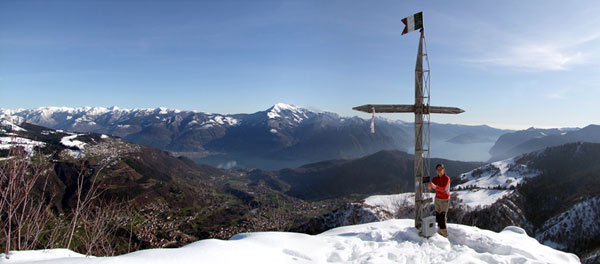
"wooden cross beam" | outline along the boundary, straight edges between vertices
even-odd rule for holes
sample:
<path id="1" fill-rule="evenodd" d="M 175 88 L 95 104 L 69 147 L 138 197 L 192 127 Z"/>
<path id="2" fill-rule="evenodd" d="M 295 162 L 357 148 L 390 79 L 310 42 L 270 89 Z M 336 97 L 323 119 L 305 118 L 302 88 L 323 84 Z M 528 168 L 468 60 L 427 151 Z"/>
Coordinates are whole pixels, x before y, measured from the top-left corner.
<path id="1" fill-rule="evenodd" d="M 374 110 L 377 113 L 415 113 L 419 112 L 423 114 L 433 113 L 446 114 L 459 114 L 465 111 L 461 109 L 456 107 L 427 106 L 423 105 L 419 108 L 414 105 L 383 104 L 369 104 L 363 105 L 351 109 L 363 112 L 370 113 Z"/>

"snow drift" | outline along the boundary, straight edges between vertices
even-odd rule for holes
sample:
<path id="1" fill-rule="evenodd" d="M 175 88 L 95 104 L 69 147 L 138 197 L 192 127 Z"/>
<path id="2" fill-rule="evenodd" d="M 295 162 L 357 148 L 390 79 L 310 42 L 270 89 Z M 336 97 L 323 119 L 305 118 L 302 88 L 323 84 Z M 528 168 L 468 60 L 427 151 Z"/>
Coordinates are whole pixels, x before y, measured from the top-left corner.
<path id="1" fill-rule="evenodd" d="M 454 224 L 448 224 L 449 239 L 436 235 L 428 239 L 417 236 L 417 230 L 413 227 L 414 221 L 407 219 L 395 220 L 336 228 L 315 236 L 297 233 L 275 232 L 245 233 L 236 235 L 227 241 L 212 239 L 199 241 L 177 249 L 155 249 L 143 250 L 115 257 L 88 257 L 63 249 L 12 252 L 7 260 L 3 254 L 0 263 L 139 263 L 143 264 L 160 263 L 323 263 L 329 262 L 340 263 L 530 263 L 581 263 L 576 255 L 555 250 L 540 243 L 526 234 L 524 230 L 518 227 L 510 226 L 498 233 L 469 226 Z"/>

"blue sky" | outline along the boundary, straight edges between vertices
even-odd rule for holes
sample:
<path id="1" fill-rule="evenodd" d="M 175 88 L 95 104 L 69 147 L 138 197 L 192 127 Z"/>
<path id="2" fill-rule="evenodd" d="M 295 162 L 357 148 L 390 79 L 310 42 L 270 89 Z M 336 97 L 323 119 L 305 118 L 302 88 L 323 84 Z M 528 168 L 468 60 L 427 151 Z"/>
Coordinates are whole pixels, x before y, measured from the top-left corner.
<path id="1" fill-rule="evenodd" d="M 350 110 L 354 106 L 370 103 L 414 103 L 414 67 L 418 38 L 417 32 L 401 36 L 402 18 L 422 10 L 430 57 L 432 105 L 460 106 L 467 112 L 454 116 L 434 115 L 433 122 L 468 124 L 486 124 L 500 128 L 555 127 L 580 127 L 600 122 L 600 1 L 515 1 L 341 1 L 0 1 L 0 108 L 29 108 L 43 106 L 117 106 L 127 108 L 164 106 L 177 109 L 222 113 L 245 113 L 263 110 L 278 102 L 349 115 L 369 116 Z M 385 117 L 412 121 L 412 115 L 397 114 Z"/>

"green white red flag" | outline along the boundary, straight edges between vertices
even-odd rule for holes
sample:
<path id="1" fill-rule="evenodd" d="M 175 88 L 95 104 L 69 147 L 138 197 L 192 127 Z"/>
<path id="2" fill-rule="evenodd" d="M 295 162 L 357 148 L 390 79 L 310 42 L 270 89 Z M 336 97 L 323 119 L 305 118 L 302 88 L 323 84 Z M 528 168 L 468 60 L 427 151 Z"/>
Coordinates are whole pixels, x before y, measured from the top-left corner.
<path id="1" fill-rule="evenodd" d="M 423 16 L 422 11 L 411 16 L 404 18 L 401 20 L 404 24 L 405 26 L 404 30 L 402 31 L 402 35 L 423 28 Z"/>

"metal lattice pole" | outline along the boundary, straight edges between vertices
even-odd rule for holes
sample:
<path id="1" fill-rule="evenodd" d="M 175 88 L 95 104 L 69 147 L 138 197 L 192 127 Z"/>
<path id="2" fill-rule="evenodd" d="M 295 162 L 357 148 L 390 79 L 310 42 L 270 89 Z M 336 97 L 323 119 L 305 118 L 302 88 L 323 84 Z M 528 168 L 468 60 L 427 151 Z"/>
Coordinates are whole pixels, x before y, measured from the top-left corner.
<path id="1" fill-rule="evenodd" d="M 424 126 L 423 122 L 424 120 L 423 115 L 425 114 L 423 101 L 424 97 L 423 90 L 423 48 L 424 30 L 421 30 L 421 34 L 419 44 L 415 72 L 415 153 L 414 157 L 415 191 L 415 227 L 418 230 L 422 230 L 422 220 L 424 204 L 423 194 L 424 190 L 423 181 L 424 172 L 423 163 L 424 154 L 423 143 L 423 130 Z"/>

